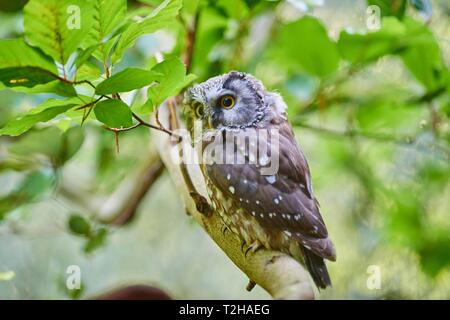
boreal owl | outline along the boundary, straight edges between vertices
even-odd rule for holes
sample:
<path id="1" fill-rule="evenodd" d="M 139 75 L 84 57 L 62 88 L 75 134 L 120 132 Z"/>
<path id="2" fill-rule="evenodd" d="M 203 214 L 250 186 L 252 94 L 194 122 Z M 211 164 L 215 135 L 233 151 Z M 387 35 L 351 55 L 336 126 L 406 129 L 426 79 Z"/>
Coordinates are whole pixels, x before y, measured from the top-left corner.
<path id="1" fill-rule="evenodd" d="M 306 158 L 296 142 L 292 128 L 287 119 L 286 105 L 280 95 L 266 90 L 261 82 L 251 75 L 241 72 L 234 71 L 212 78 L 203 83 L 193 86 L 185 94 L 185 104 L 189 119 L 199 120 L 201 132 L 202 169 L 211 201 L 211 206 L 229 228 L 240 237 L 251 251 L 261 247 L 286 253 L 292 256 L 306 267 L 318 288 L 327 288 L 331 283 L 324 259 L 335 261 L 336 257 L 334 248 L 319 210 L 319 204 L 313 193 L 310 171 Z M 191 123 L 190 128 L 192 133 L 194 127 Z"/>

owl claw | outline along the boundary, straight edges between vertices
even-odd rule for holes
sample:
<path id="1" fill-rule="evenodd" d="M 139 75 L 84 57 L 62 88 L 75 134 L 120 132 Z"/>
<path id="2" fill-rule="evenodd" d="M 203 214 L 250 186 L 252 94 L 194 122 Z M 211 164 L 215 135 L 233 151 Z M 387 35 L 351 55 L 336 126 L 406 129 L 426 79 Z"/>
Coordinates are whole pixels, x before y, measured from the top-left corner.
<path id="1" fill-rule="evenodd" d="M 244 252 L 244 248 L 246 244 L 247 243 L 243 240 L 242 239 L 241 246 L 241 252 Z"/>
<path id="2" fill-rule="evenodd" d="M 263 247 L 260 243 L 256 242 L 253 243 L 249 246 L 245 252 L 245 257 L 247 257 L 248 252 L 255 253 L 260 249 Z"/>
<path id="3" fill-rule="evenodd" d="M 224 236 L 225 236 L 226 231 L 229 230 L 230 230 L 228 225 L 224 224 L 223 224 L 221 232 L 223 237 Z"/>

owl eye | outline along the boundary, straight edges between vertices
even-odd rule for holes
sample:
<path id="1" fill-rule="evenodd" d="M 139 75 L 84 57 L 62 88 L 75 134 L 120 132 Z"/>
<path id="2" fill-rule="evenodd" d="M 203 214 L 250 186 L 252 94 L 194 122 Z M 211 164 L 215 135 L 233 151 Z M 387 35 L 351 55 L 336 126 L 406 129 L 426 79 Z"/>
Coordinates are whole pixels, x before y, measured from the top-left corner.
<path id="1" fill-rule="evenodd" d="M 230 109 L 234 106 L 235 102 L 235 98 L 233 96 L 229 95 L 225 95 L 220 98 L 220 103 L 221 107 L 228 109 Z"/>
<path id="2" fill-rule="evenodd" d="M 194 110 L 196 117 L 201 118 L 202 118 L 203 114 L 203 106 L 199 103 L 194 106 Z"/>

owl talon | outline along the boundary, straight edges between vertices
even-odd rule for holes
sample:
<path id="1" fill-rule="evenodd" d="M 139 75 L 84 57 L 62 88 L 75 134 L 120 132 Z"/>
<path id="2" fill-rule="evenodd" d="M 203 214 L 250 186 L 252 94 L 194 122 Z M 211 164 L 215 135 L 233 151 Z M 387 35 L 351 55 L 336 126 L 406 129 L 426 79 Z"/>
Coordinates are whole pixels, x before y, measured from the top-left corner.
<path id="1" fill-rule="evenodd" d="M 221 232 L 223 237 L 224 236 L 225 236 L 226 231 L 229 230 L 230 230 L 228 225 L 224 224 L 223 224 Z"/>
<path id="2" fill-rule="evenodd" d="M 260 249 L 264 247 L 260 244 L 261 243 L 255 242 L 253 243 L 249 246 L 245 252 L 245 257 L 247 257 L 247 254 L 250 252 L 254 254 L 255 253 Z"/>
<path id="3" fill-rule="evenodd" d="M 243 240 L 242 239 L 241 246 L 241 252 L 245 253 L 244 252 L 244 248 L 246 244 L 247 243 Z"/>

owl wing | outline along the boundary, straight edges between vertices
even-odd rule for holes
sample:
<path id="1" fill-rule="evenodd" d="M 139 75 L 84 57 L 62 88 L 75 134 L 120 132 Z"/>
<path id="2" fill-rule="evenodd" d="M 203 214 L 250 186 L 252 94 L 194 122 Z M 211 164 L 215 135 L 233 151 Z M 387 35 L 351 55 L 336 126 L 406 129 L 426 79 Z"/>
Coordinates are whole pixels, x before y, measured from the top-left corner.
<path id="1" fill-rule="evenodd" d="M 296 143 L 290 126 L 287 124 L 280 126 L 279 137 L 279 169 L 276 174 L 269 176 L 262 174 L 259 165 L 249 163 L 245 164 L 213 164 L 205 166 L 208 176 L 217 187 L 227 196 L 231 198 L 250 215 L 253 215 L 267 233 L 283 233 L 297 240 L 299 244 L 323 258 L 335 261 L 335 251 L 320 213 L 318 203 L 313 194 L 310 172 L 306 159 Z"/>

